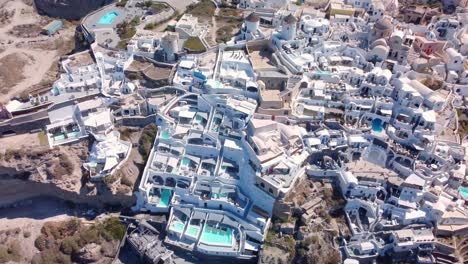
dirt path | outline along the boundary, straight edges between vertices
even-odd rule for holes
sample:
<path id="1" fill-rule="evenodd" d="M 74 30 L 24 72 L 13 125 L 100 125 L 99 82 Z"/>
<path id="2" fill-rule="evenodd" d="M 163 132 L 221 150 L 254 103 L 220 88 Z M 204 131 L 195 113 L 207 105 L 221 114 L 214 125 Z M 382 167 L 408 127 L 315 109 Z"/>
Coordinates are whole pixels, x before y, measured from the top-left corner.
<path id="1" fill-rule="evenodd" d="M 73 38 L 74 34 L 74 28 L 70 26 L 63 29 L 56 36 L 50 37 L 33 32 L 32 37 L 22 36 L 15 36 L 9 33 L 15 26 L 26 25 L 40 25 L 46 19 L 38 15 L 32 6 L 26 5 L 23 1 L 17 0 L 2 0 L 0 3 L 0 9 L 6 10 L 10 12 L 14 10 L 14 15 L 10 18 L 10 22 L 0 25 L 0 50 L 4 50 L 0 54 L 0 61 L 7 56 L 14 56 L 27 57 L 28 59 L 23 67 L 19 67 L 13 63 L 8 63 L 8 65 L 2 65 L 3 70 L 0 68 L 0 80 L 5 79 L 7 75 L 12 83 L 3 83 L 2 91 L 0 95 L 0 102 L 7 102 L 10 98 L 27 90 L 32 86 L 41 83 L 49 69 L 57 62 L 60 55 L 60 41 Z M 15 76 L 12 76 L 12 71 Z"/>

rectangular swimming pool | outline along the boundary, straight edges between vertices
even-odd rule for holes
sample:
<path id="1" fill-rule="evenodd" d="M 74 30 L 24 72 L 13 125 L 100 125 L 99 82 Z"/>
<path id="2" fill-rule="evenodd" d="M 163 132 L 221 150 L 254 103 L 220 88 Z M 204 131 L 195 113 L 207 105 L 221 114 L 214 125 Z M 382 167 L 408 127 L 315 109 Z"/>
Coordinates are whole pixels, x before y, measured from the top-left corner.
<path id="1" fill-rule="evenodd" d="M 171 190 L 167 189 L 162 189 L 161 192 L 161 196 L 160 200 L 158 204 L 158 206 L 163 207 L 168 207 L 170 200 L 172 192 Z"/>
<path id="2" fill-rule="evenodd" d="M 203 242 L 214 245 L 232 245 L 232 229 L 227 227 L 225 232 L 219 229 L 217 231 L 214 226 L 206 225 L 205 225 L 203 229 L 202 234 L 200 240 Z"/>
<path id="3" fill-rule="evenodd" d="M 174 221 L 171 225 L 170 229 L 176 232 L 177 232 L 181 233 L 183 230 L 185 226 L 185 224 L 179 221 Z"/>
<path id="4" fill-rule="evenodd" d="M 192 237 L 197 237 L 200 229 L 198 226 L 189 226 L 186 232 L 186 234 Z"/>
<path id="5" fill-rule="evenodd" d="M 110 12 L 106 14 L 98 21 L 98 24 L 104 25 L 108 25 L 113 23 L 114 19 L 119 15 L 117 12 Z"/>

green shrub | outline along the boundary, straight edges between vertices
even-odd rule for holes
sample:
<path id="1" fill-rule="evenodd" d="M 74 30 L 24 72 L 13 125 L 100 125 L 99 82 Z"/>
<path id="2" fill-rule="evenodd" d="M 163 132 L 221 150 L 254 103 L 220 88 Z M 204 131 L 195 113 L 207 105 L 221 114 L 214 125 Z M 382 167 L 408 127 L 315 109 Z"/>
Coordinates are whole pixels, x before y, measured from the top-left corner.
<path id="1" fill-rule="evenodd" d="M 121 184 L 131 187 L 133 186 L 133 182 L 125 175 L 124 174 L 121 178 Z"/>
<path id="2" fill-rule="evenodd" d="M 306 255 L 306 250 L 303 248 L 299 248 L 297 251 L 299 256 L 303 256 Z"/>
<path id="3" fill-rule="evenodd" d="M 62 241 L 60 249 L 64 254 L 69 255 L 76 253 L 80 248 L 78 242 L 77 242 L 75 237 L 67 237 Z"/>
<path id="4" fill-rule="evenodd" d="M 138 148 L 139 152 L 145 160 L 147 159 L 153 145 L 156 136 L 157 130 L 157 126 L 153 123 L 144 128 L 141 136 L 139 140 L 139 146 Z"/>
<path id="5" fill-rule="evenodd" d="M 149 23 L 145 25 L 144 28 L 146 30 L 151 30 L 155 28 L 156 24 L 152 23 Z"/>
<path id="6" fill-rule="evenodd" d="M 199 37 L 190 37 L 184 42 L 184 46 L 182 46 L 190 52 L 202 52 L 206 51 L 206 49 Z"/>
<path id="7" fill-rule="evenodd" d="M 124 237 L 126 230 L 126 229 L 125 225 L 121 223 L 119 219 L 116 217 L 113 217 L 106 219 L 104 223 L 103 222 L 104 227 L 104 231 L 108 233 L 115 240 L 120 240 Z"/>
<path id="8" fill-rule="evenodd" d="M 99 239 L 99 235 L 97 230 L 95 227 L 92 227 L 85 229 L 80 232 L 80 240 L 79 240 L 81 245 L 89 244 L 90 243 L 94 243 L 98 241 Z"/>
<path id="9" fill-rule="evenodd" d="M 35 247 L 40 251 L 42 251 L 46 249 L 46 243 L 47 243 L 46 239 L 44 235 L 41 235 L 37 237 L 35 241 Z"/>
<path id="10" fill-rule="evenodd" d="M 216 9 L 214 4 L 209 0 L 202 0 L 198 2 L 199 3 L 189 5 L 187 8 L 188 13 L 189 13 L 195 16 L 202 17 L 210 17 L 214 16 L 215 10 Z"/>
<path id="11" fill-rule="evenodd" d="M 31 232 L 29 231 L 24 231 L 23 234 L 24 239 L 25 238 L 29 238 L 31 236 Z"/>
<path id="12" fill-rule="evenodd" d="M 70 256 L 65 255 L 58 250 L 59 249 L 54 248 L 43 252 L 41 255 L 41 263 L 52 263 L 67 264 L 71 264 L 72 262 Z"/>
<path id="13" fill-rule="evenodd" d="M 60 166 L 64 168 L 65 169 L 67 173 L 72 173 L 74 168 L 73 164 L 69 158 L 66 154 L 63 154 L 59 156 L 59 162 Z"/>
<path id="14" fill-rule="evenodd" d="M 292 236 L 288 236 L 287 239 L 288 251 L 290 259 L 294 259 L 295 257 L 296 250 L 295 249 L 295 241 L 293 237 Z"/>

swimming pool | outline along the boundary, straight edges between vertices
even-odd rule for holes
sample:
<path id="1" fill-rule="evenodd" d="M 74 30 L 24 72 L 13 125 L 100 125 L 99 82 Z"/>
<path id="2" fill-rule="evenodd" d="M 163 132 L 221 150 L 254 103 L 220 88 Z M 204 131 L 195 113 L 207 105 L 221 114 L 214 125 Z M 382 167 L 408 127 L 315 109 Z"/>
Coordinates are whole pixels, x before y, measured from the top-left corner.
<path id="1" fill-rule="evenodd" d="M 164 130 L 161 134 L 161 138 L 163 139 L 167 139 L 171 138 L 171 136 L 169 132 L 165 131 Z"/>
<path id="2" fill-rule="evenodd" d="M 226 227 L 226 231 L 224 232 L 219 229 L 217 231 L 214 226 L 209 225 L 205 225 L 203 229 L 202 234 L 200 240 L 203 242 L 211 244 L 226 245 L 232 245 L 232 232 L 231 228 Z"/>
<path id="3" fill-rule="evenodd" d="M 110 12 L 106 14 L 98 21 L 98 24 L 104 25 L 108 25 L 113 23 L 114 19 L 119 15 L 117 12 Z"/>
<path id="4" fill-rule="evenodd" d="M 464 187 L 460 187 L 459 190 L 463 197 L 464 196 L 466 198 L 468 198 L 468 188 Z"/>
<path id="5" fill-rule="evenodd" d="M 372 130 L 377 133 L 379 133 L 383 131 L 383 127 L 382 120 L 381 120 L 377 118 L 372 121 Z"/>
<path id="6" fill-rule="evenodd" d="M 181 161 L 182 166 L 187 167 L 189 165 L 190 161 L 188 158 L 183 158 L 182 163 Z"/>
<path id="7" fill-rule="evenodd" d="M 179 221 L 174 221 L 171 226 L 170 229 L 177 232 L 181 233 L 183 230 L 185 226 L 185 224 Z"/>
<path id="8" fill-rule="evenodd" d="M 168 207 L 170 200 L 170 196 L 171 198 L 172 191 L 168 189 L 162 189 L 161 192 L 161 196 L 160 200 L 158 204 L 158 206 L 164 207 Z"/>
<path id="9" fill-rule="evenodd" d="M 189 226 L 186 232 L 187 235 L 188 233 L 188 235 L 196 238 L 198 235 L 200 228 L 196 226 Z"/>

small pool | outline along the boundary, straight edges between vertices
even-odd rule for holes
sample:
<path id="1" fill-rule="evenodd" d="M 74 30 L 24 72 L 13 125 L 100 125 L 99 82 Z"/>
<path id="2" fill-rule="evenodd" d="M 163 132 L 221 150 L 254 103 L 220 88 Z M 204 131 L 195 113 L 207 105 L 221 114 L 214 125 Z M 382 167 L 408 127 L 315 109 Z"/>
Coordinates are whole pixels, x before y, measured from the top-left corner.
<path id="1" fill-rule="evenodd" d="M 63 140 L 65 139 L 65 135 L 63 134 L 61 135 L 59 135 L 54 137 L 54 141 Z"/>
<path id="2" fill-rule="evenodd" d="M 71 133 L 67 133 L 67 137 L 69 138 L 73 138 L 78 137 L 80 133 L 78 132 L 69 132 Z"/>
<path id="3" fill-rule="evenodd" d="M 170 133 L 166 131 L 164 131 L 162 132 L 160 137 L 163 139 L 170 139 L 171 137 Z"/>
<path id="4" fill-rule="evenodd" d="M 377 132 L 375 133 L 379 133 L 383 131 L 383 127 L 382 120 L 381 120 L 377 118 L 372 121 L 372 131 Z"/>
<path id="5" fill-rule="evenodd" d="M 202 117 L 201 116 L 197 114 L 195 117 L 195 120 L 199 122 L 203 121 L 202 120 Z"/>
<path id="6" fill-rule="evenodd" d="M 466 187 L 460 187 L 459 190 L 463 197 L 468 198 L 468 188 Z"/>
<path id="7" fill-rule="evenodd" d="M 159 200 L 158 206 L 163 207 L 168 207 L 170 200 L 170 196 L 171 198 L 172 191 L 168 189 L 162 189 L 161 191 L 161 195 L 160 202 Z"/>
<path id="8" fill-rule="evenodd" d="M 183 230 L 185 226 L 185 224 L 179 221 L 174 221 L 172 224 L 170 229 L 177 232 L 181 233 Z"/>
<path id="9" fill-rule="evenodd" d="M 200 228 L 196 226 L 189 226 L 186 232 L 189 236 L 194 237 L 196 238 L 198 235 Z"/>
<path id="10" fill-rule="evenodd" d="M 203 229 L 202 234 L 200 240 L 203 242 L 211 244 L 226 245 L 232 245 L 232 232 L 231 228 L 226 228 L 226 231 L 222 231 L 219 229 L 216 230 L 214 226 L 206 225 L 205 225 Z"/>
<path id="11" fill-rule="evenodd" d="M 118 13 L 116 12 L 110 12 L 106 14 L 98 21 L 98 24 L 104 25 L 108 25 L 113 23 L 114 19 L 118 16 Z"/>
<path id="12" fill-rule="evenodd" d="M 187 167 L 189 165 L 190 161 L 188 158 L 183 158 L 182 163 L 181 161 L 182 166 Z"/>

